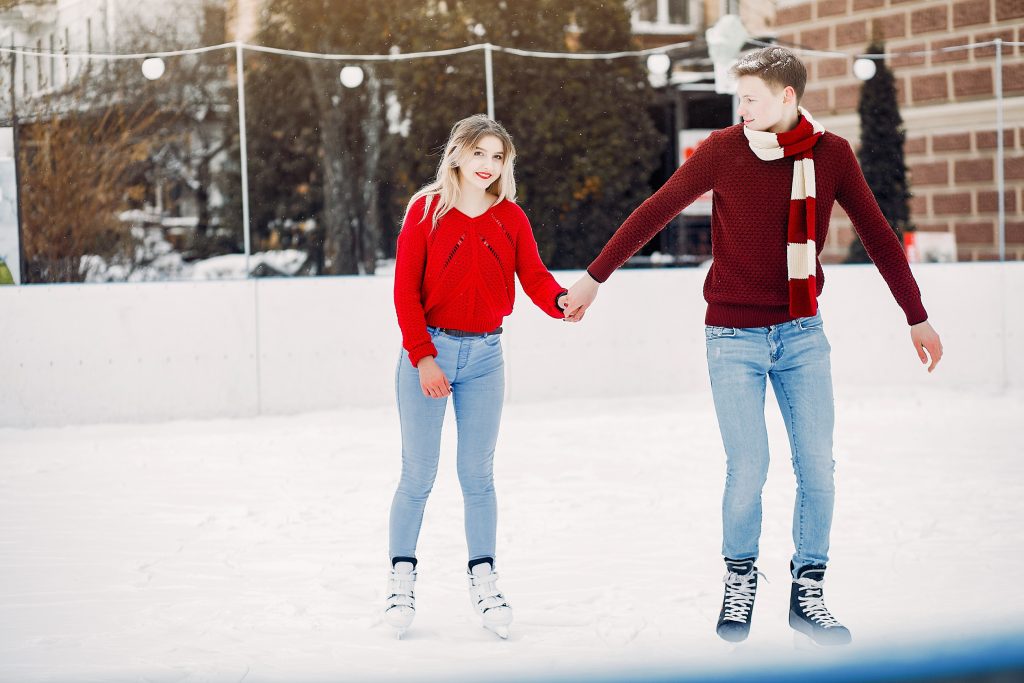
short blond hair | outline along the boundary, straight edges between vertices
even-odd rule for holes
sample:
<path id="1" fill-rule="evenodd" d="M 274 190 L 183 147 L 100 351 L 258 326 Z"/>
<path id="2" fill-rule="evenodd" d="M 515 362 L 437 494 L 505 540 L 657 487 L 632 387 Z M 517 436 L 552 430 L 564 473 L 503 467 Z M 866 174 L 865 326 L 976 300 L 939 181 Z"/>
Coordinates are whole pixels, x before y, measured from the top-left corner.
<path id="1" fill-rule="evenodd" d="M 744 76 L 755 76 L 761 79 L 774 90 L 779 90 L 792 85 L 796 94 L 797 103 L 802 99 L 807 81 L 806 67 L 792 51 L 778 46 L 770 46 L 745 54 L 732 68 L 730 73 L 737 78 Z"/>

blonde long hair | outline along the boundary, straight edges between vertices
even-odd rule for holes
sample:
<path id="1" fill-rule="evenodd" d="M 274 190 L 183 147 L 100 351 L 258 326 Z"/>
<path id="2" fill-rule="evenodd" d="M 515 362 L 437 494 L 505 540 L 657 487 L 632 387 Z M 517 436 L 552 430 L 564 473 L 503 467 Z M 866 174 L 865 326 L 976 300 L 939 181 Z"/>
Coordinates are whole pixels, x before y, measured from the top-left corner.
<path id="1" fill-rule="evenodd" d="M 501 124 L 483 114 L 478 114 L 460 120 L 453 125 L 434 180 L 420 189 L 412 196 L 406 209 L 406 216 L 420 197 L 428 197 L 422 221 L 430 215 L 433 195 L 439 196 L 439 200 L 433 208 L 432 229 L 436 228 L 439 221 L 458 202 L 461 190 L 458 163 L 461 156 L 466 150 L 473 150 L 483 137 L 493 135 L 501 141 L 504 149 L 504 157 L 500 176 L 486 190 L 497 197 L 496 203 L 504 199 L 515 200 L 516 190 L 513 168 L 516 152 L 510 135 Z"/>

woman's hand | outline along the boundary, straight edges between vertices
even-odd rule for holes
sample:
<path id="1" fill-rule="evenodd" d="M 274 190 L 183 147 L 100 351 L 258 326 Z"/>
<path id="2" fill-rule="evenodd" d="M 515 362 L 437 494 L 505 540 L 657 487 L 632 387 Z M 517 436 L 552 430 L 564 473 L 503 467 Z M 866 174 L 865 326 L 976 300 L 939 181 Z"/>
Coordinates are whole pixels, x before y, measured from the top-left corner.
<path id="1" fill-rule="evenodd" d="M 425 356 L 418 361 L 417 366 L 419 373 L 421 388 L 425 396 L 432 398 L 445 398 L 451 394 L 451 387 L 448 379 L 438 364 L 433 356 Z"/>
<path id="2" fill-rule="evenodd" d="M 567 291 L 558 295 L 556 299 L 556 303 L 558 307 L 563 313 L 563 319 L 566 319 L 567 314 L 568 302 L 568 293 Z M 577 320 L 568 320 L 571 322 L 577 322 Z"/>

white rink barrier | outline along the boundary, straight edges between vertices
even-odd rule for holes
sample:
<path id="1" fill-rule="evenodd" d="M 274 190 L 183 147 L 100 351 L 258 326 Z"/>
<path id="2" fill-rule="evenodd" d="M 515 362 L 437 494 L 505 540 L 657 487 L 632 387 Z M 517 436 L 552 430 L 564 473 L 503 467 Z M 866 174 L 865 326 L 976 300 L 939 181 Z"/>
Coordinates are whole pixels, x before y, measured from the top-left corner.
<path id="1" fill-rule="evenodd" d="M 385 405 L 394 402 L 394 374 L 401 347 L 392 301 L 392 276 L 165 283 L 0 287 L 0 427 L 248 416 Z M 1024 263 L 915 264 L 914 268 L 932 323 L 942 336 L 946 355 L 935 374 L 924 372 L 912 348 L 904 317 L 874 266 L 828 266 L 820 305 L 832 348 L 835 386 L 938 387 L 1003 391 L 1024 388 Z M 532 401 L 564 397 L 667 394 L 708 390 L 703 331 L 705 269 L 621 270 L 611 277 L 583 322 L 575 325 L 556 321 L 537 310 L 521 290 L 503 335 L 510 401 Z M 572 285 L 580 271 L 556 272 L 562 285 Z"/>

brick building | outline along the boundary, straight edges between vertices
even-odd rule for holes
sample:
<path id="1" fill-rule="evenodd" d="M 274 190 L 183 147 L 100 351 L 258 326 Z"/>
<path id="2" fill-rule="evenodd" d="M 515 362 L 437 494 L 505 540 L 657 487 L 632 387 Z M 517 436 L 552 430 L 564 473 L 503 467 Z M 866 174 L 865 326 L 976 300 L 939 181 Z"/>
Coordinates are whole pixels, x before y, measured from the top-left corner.
<path id="1" fill-rule="evenodd" d="M 941 48 L 1001 39 L 1010 42 L 1024 41 L 1024 0 L 824 0 L 813 2 L 779 1 L 773 29 L 780 44 L 853 55 L 864 51 L 873 35 L 884 40 L 887 53 L 930 52 L 925 55 L 896 57 L 887 61 L 897 81 L 898 98 L 907 133 L 905 151 L 911 186 L 911 222 L 921 231 L 951 232 L 955 235 L 959 260 L 991 260 L 998 256 L 997 229 L 995 47 L 939 52 Z M 1002 47 L 1004 111 L 1006 258 L 1024 260 L 1024 49 L 1012 45 Z M 827 127 L 856 143 L 859 137 L 858 102 L 860 83 L 852 74 L 851 58 L 804 55 L 810 75 L 804 104 Z M 841 260 L 852 237 L 852 228 L 844 213 L 837 207 L 823 257 L 830 261 Z"/>

